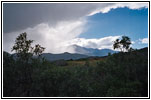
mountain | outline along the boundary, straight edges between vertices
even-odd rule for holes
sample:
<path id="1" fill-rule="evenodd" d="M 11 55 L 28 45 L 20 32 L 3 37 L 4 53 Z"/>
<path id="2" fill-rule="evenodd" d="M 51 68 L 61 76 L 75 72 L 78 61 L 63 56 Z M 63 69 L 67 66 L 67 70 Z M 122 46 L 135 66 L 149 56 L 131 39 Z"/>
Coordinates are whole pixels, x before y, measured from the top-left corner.
<path id="1" fill-rule="evenodd" d="M 74 60 L 82 58 L 87 58 L 88 56 L 87 55 L 79 54 L 75 53 L 73 54 L 66 52 L 64 53 L 58 54 L 44 53 L 42 54 L 42 58 L 43 57 L 48 60 L 51 61 L 65 59 L 63 60 L 68 60 L 73 59 Z"/>
<path id="2" fill-rule="evenodd" d="M 66 53 L 57 54 L 47 53 L 43 53 L 41 56 L 50 61 L 61 60 L 68 60 L 73 59 L 74 60 L 82 58 L 86 58 L 89 56 L 86 55 L 74 53 L 70 54 L 72 53 L 64 52 Z M 3 55 L 6 56 L 10 57 L 11 55 L 15 60 L 17 58 L 17 54 L 16 53 L 12 54 L 9 53 L 5 51 L 3 51 Z M 36 58 L 36 56 L 33 57 Z"/>
<path id="3" fill-rule="evenodd" d="M 94 56 L 99 56 L 97 57 L 101 56 L 99 57 L 103 56 L 107 56 L 109 52 L 112 54 L 117 52 L 109 49 L 104 49 L 98 50 L 100 49 L 86 48 L 75 45 L 73 45 L 74 48 L 77 53 L 69 53 L 67 52 L 59 54 L 45 53 L 42 54 L 42 58 L 43 57 L 50 61 L 59 60 L 63 59 L 65 60 L 69 60 L 71 59 L 76 60 L 82 58 L 86 58 Z M 148 56 L 148 51 L 147 53 L 148 48 L 146 47 L 147 48 L 143 48 L 139 50 L 134 51 L 141 54 L 143 55 L 141 56 Z M 4 56 L 10 56 L 12 55 L 14 59 L 15 57 L 16 59 L 16 52 L 15 54 L 9 54 L 9 53 L 4 51 L 4 53 L 3 51 Z"/>
<path id="4" fill-rule="evenodd" d="M 59 54 L 45 53 L 42 54 L 42 58 L 43 57 L 48 60 L 50 61 L 61 60 L 61 59 L 65 60 L 69 60 L 71 59 L 76 60 L 82 58 L 86 58 L 92 56 L 96 56 L 100 57 L 103 56 L 107 56 L 109 52 L 110 53 L 113 54 L 113 53 L 117 52 L 109 49 L 100 49 L 102 50 L 97 49 L 89 48 L 82 47 L 75 45 L 70 46 L 74 49 L 76 53 L 69 53 L 67 52 Z M 16 54 L 12 54 L 14 56 L 12 57 L 16 59 Z"/>
<path id="5" fill-rule="evenodd" d="M 50 61 L 61 60 L 61 59 L 65 60 L 69 60 L 71 59 L 76 60 L 82 58 L 86 58 L 92 56 L 101 56 L 99 57 L 103 56 L 107 56 L 109 52 L 110 53 L 112 54 L 116 52 L 115 51 L 108 49 L 100 49 L 102 50 L 90 48 L 81 47 L 76 45 L 73 45 L 70 47 L 74 48 L 74 49 L 76 53 L 69 53 L 67 52 L 59 54 L 45 53 L 41 54 L 43 55 L 41 56 L 48 60 Z M 17 59 L 16 58 L 16 53 L 12 54 L 13 56 L 13 58 Z M 11 54 L 7 54 L 10 55 L 11 55 Z"/>
<path id="6" fill-rule="evenodd" d="M 72 45 L 73 49 L 74 47 L 75 52 L 77 52 L 77 53 L 86 55 L 91 56 L 107 56 L 108 54 L 109 53 L 114 54 L 112 53 L 117 53 L 117 51 L 114 51 L 110 49 L 97 49 L 89 48 L 81 47 L 77 45 Z"/>
<path id="7" fill-rule="evenodd" d="M 109 49 L 100 49 L 102 50 L 90 48 L 81 47 L 76 45 L 72 45 L 71 48 L 75 48 L 74 49 L 76 53 L 69 53 L 67 52 L 59 54 L 45 53 L 42 54 L 42 58 L 43 57 L 50 61 L 58 60 L 65 59 L 63 60 L 68 60 L 73 59 L 74 60 L 82 58 L 86 58 L 92 56 L 101 56 L 99 57 L 103 56 L 107 56 L 109 52 L 110 53 L 112 54 L 117 52 Z"/>

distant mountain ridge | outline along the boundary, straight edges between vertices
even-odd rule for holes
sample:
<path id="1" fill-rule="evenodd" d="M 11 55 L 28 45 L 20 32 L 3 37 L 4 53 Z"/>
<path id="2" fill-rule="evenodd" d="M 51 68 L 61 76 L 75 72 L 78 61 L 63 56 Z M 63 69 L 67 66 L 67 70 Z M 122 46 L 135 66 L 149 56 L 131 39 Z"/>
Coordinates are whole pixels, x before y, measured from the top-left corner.
<path id="1" fill-rule="evenodd" d="M 43 57 L 48 60 L 51 61 L 59 60 L 63 59 L 64 60 L 68 60 L 73 59 L 74 60 L 82 58 L 87 58 L 88 56 L 87 55 L 79 54 L 75 53 L 73 54 L 66 52 L 64 53 L 58 54 L 44 53 L 42 54 L 42 58 Z"/>
<path id="2" fill-rule="evenodd" d="M 113 54 L 113 53 L 117 53 L 117 51 L 114 51 L 110 49 L 97 49 L 89 48 L 81 47 L 77 45 L 73 45 L 73 47 L 75 51 L 76 52 L 80 54 L 82 54 L 90 56 L 107 56 L 109 52 L 110 53 Z"/>
<path id="3" fill-rule="evenodd" d="M 72 46 L 74 49 L 76 53 L 69 53 L 67 52 L 59 54 L 45 53 L 42 54 L 42 58 L 43 57 L 48 60 L 51 61 L 64 59 L 62 60 L 68 60 L 73 59 L 74 60 L 82 58 L 86 58 L 92 56 L 99 56 L 97 57 L 107 56 L 109 52 L 110 53 L 112 54 L 117 52 L 118 51 L 114 51 L 109 49 L 100 49 L 102 50 L 90 48 L 81 47 L 76 45 L 72 45 Z"/>
<path id="4" fill-rule="evenodd" d="M 65 60 L 69 60 L 71 59 L 76 60 L 81 58 L 96 57 L 96 56 L 98 57 L 107 56 L 109 52 L 111 53 L 115 53 L 117 52 L 109 49 L 101 49 L 103 50 L 89 48 L 85 48 L 78 46 L 80 47 L 76 46 L 79 47 L 74 50 L 78 49 L 77 50 L 77 52 L 80 52 L 78 53 L 69 53 L 67 52 L 59 54 L 45 53 L 42 54 L 42 58 L 43 57 L 48 60 L 50 61 L 61 60 L 61 59 Z M 146 48 L 143 48 L 135 51 L 142 53 L 140 52 L 144 52 L 142 56 L 147 55 L 148 55 L 148 51 L 147 53 L 148 47 L 144 47 Z M 9 54 L 8 52 L 4 51 L 3 50 L 3 54 L 10 56 L 12 55 L 15 59 L 16 53 L 14 54 Z M 85 53 L 86 54 L 81 54 L 81 53 Z"/>
<path id="5" fill-rule="evenodd" d="M 43 53 L 41 56 L 50 61 L 60 60 L 64 59 L 62 60 L 68 60 L 72 59 L 75 60 L 83 58 L 85 58 L 93 56 L 99 56 L 97 57 L 107 56 L 109 52 L 110 53 L 113 54 L 113 53 L 117 52 L 109 49 L 102 49 L 102 50 L 90 48 L 81 47 L 76 45 L 72 45 L 72 49 L 73 47 L 76 53 L 70 53 L 66 52 L 58 54 L 47 53 Z M 16 54 L 12 54 L 14 58 L 16 58 Z M 11 55 L 10 53 L 9 55 Z"/>

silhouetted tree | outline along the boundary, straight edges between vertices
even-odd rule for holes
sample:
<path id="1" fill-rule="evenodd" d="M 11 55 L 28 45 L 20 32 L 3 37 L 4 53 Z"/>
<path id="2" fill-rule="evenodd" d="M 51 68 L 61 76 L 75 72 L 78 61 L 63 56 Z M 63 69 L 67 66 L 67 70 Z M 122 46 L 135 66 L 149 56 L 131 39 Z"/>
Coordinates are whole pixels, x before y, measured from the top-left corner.
<path id="1" fill-rule="evenodd" d="M 121 40 L 117 39 L 114 41 L 113 48 L 116 49 L 120 49 L 122 53 L 123 52 L 130 51 L 130 49 L 133 50 L 131 49 L 133 48 L 130 48 L 131 43 L 131 41 L 129 37 L 127 36 L 122 36 L 122 39 Z"/>
<path id="2" fill-rule="evenodd" d="M 39 55 L 37 56 L 41 55 L 45 48 L 42 47 L 38 44 L 34 46 L 36 47 L 32 47 L 31 44 L 32 42 L 33 44 L 33 40 L 28 40 L 27 37 L 27 33 L 25 32 L 21 34 L 16 38 L 15 43 L 14 47 L 13 45 L 12 51 L 15 51 L 17 55 L 18 59 L 16 60 L 21 64 L 23 65 L 21 66 L 22 68 L 23 69 L 19 70 L 21 73 L 20 77 L 23 77 L 20 79 L 21 81 L 22 88 L 25 88 L 22 90 L 26 91 L 22 94 L 24 94 L 24 96 L 30 96 L 30 87 L 32 82 L 32 78 L 31 76 L 33 71 L 32 69 L 32 65 L 30 64 L 32 61 L 32 56 L 35 55 Z"/>
<path id="3" fill-rule="evenodd" d="M 120 50 L 121 48 L 119 39 L 117 39 L 114 41 L 113 48 L 115 49 L 119 48 Z"/>
<path id="4" fill-rule="evenodd" d="M 32 48 L 31 43 L 33 43 L 33 40 L 28 40 L 27 37 L 27 33 L 25 32 L 21 34 L 16 38 L 15 43 L 14 47 L 13 45 L 12 51 L 15 51 L 16 52 L 18 57 L 21 59 L 28 60 L 31 56 L 35 55 L 34 54 L 39 56 L 40 55 L 41 55 L 45 48 L 40 46 L 39 44 L 35 45 L 35 47 L 33 47 Z"/>

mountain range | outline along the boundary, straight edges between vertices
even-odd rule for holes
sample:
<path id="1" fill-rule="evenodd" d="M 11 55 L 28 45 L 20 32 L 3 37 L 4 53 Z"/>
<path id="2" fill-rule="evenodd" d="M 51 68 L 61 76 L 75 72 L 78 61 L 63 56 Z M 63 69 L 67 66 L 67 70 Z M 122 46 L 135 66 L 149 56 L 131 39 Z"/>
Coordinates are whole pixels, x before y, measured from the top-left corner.
<path id="1" fill-rule="evenodd" d="M 74 54 L 66 52 L 65 53 L 57 54 L 47 53 L 43 53 L 42 56 L 43 57 L 48 60 L 50 61 L 61 60 L 68 60 L 73 59 L 74 60 L 82 58 L 86 58 L 89 56 L 86 55 L 74 53 Z"/>
<path id="2" fill-rule="evenodd" d="M 58 54 L 46 53 L 42 53 L 44 54 L 40 55 L 49 61 L 62 60 L 71 60 L 71 59 L 75 60 L 77 59 L 90 57 L 95 56 L 95 57 L 98 56 L 98 57 L 107 56 L 109 52 L 110 53 L 112 54 L 117 52 L 118 51 L 114 51 L 109 49 L 101 49 L 101 50 L 99 49 L 87 48 L 75 45 L 72 45 L 72 46 L 74 49 L 76 53 L 70 53 L 66 52 Z M 15 57 L 16 54 L 11 54 Z"/>
<path id="3" fill-rule="evenodd" d="M 72 46 L 74 49 L 76 53 L 69 53 L 67 52 L 59 54 L 45 53 L 42 54 L 42 58 L 43 57 L 50 61 L 58 60 L 62 59 L 67 60 L 73 59 L 74 60 L 82 58 L 86 58 L 92 56 L 100 56 L 98 57 L 107 56 L 109 52 L 110 53 L 112 54 L 117 52 L 118 51 L 114 51 L 109 49 L 100 49 L 102 50 L 99 49 L 87 48 L 75 45 L 72 45 Z"/>
<path id="4" fill-rule="evenodd" d="M 76 53 L 81 54 L 87 55 L 90 56 L 107 56 L 109 52 L 110 53 L 112 54 L 117 52 L 118 51 L 114 51 L 110 49 L 99 49 L 87 48 L 76 45 L 72 45 L 72 46 L 74 49 Z"/>

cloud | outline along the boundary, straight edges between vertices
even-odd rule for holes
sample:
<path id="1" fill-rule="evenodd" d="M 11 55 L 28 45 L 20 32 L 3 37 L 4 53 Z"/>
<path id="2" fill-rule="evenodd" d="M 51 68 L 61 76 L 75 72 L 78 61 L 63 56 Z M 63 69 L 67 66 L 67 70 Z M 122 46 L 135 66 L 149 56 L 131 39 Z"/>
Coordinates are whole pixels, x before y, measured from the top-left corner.
<path id="1" fill-rule="evenodd" d="M 45 52 L 57 53 L 66 52 L 74 52 L 74 48 L 72 48 L 68 49 L 69 43 L 74 43 L 84 47 L 99 48 L 99 49 L 106 48 L 112 48 L 111 43 L 112 45 L 112 40 L 119 37 L 114 37 L 114 36 L 97 39 L 91 39 L 79 38 L 80 33 L 81 34 L 85 32 L 86 30 L 85 26 L 87 22 L 87 16 L 93 15 L 100 12 L 105 13 L 106 13 L 112 9 L 115 9 L 119 7 L 127 7 L 131 9 L 139 9 L 143 7 L 147 7 L 147 3 L 4 3 L 3 6 L 3 42 L 4 46 L 3 47 L 4 50 L 10 52 L 10 48 L 13 46 L 15 39 L 19 34 L 23 32 L 27 32 L 28 36 L 31 39 L 35 40 L 35 43 L 38 43 L 47 48 L 46 49 Z"/>
<path id="2" fill-rule="evenodd" d="M 103 3 L 99 4 L 95 3 L 4 3 L 3 7 L 4 11 L 4 29 L 4 33 L 8 33 L 13 31 L 17 31 L 25 29 L 29 27 L 34 27 L 39 24 L 44 23 L 46 23 L 50 25 L 51 26 L 55 26 L 59 23 L 63 21 L 74 21 L 79 20 L 95 10 L 98 7 L 104 7 L 108 5 L 113 5 L 109 3 Z"/>
<path id="3" fill-rule="evenodd" d="M 71 45 L 77 45 L 83 47 L 89 48 L 93 48 L 96 49 L 94 48 L 103 49 L 108 48 L 109 49 L 113 49 L 113 41 L 114 41 L 118 38 L 120 38 L 120 36 L 107 36 L 109 37 L 105 37 L 97 39 L 90 39 L 80 38 L 76 38 L 70 41 L 67 41 L 66 45 L 70 46 Z"/>
<path id="4" fill-rule="evenodd" d="M 131 41 L 132 44 L 135 44 L 135 41 Z"/>
<path id="5" fill-rule="evenodd" d="M 34 27 L 39 24 L 43 23 L 47 23 L 51 26 L 55 26 L 56 25 L 61 21 L 73 21 L 78 20 L 84 17 L 88 16 L 93 15 L 100 12 L 105 13 L 106 13 L 112 9 L 115 9 L 121 7 L 127 7 L 131 9 L 138 9 L 143 7 L 147 7 L 149 5 L 146 3 L 4 3 L 3 6 L 3 10 L 4 19 L 3 17 L 4 29 L 4 33 L 8 33 L 10 32 L 17 31 L 25 29 L 29 27 Z"/>
<path id="6" fill-rule="evenodd" d="M 122 8 L 126 7 L 130 9 L 137 9 L 144 8 L 148 8 L 148 3 L 115 3 L 111 5 L 108 5 L 102 8 L 103 7 L 99 7 L 94 11 L 89 14 L 89 16 L 93 16 L 92 15 L 102 12 L 100 13 L 108 13 L 111 9 Z"/>
<path id="7" fill-rule="evenodd" d="M 86 22 L 83 20 L 79 21 L 67 22 L 61 22 L 54 27 L 52 27 L 45 23 L 40 24 L 32 28 L 28 28 L 24 30 L 11 33 L 12 35 L 8 34 L 4 34 L 4 50 L 10 52 L 10 49 L 13 45 L 15 41 L 15 39 L 20 33 L 27 32 L 29 39 L 35 40 L 34 43 L 37 44 L 37 43 L 42 45 L 43 47 L 47 47 L 46 48 L 45 52 L 57 53 L 61 53 L 66 51 L 67 52 L 73 52 L 72 47 L 71 49 L 67 49 L 64 43 L 64 42 L 69 41 L 72 39 L 76 38 L 78 36 L 84 31 L 84 27 L 83 27 Z"/>
<path id="8" fill-rule="evenodd" d="M 144 39 L 139 39 L 139 41 L 143 44 L 148 44 L 148 38 L 142 38 Z"/>

